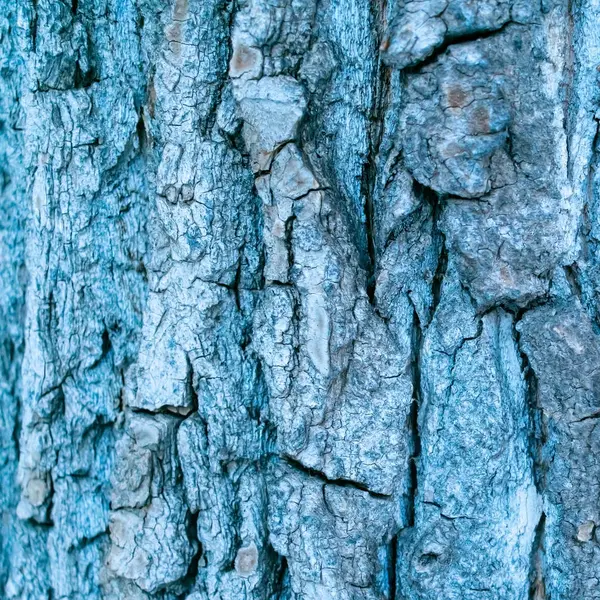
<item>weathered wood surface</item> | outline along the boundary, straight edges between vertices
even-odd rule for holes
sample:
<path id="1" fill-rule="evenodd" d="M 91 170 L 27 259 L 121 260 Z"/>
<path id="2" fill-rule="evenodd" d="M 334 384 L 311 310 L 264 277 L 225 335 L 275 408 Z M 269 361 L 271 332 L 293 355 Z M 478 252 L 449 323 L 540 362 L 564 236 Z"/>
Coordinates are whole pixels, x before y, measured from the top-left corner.
<path id="1" fill-rule="evenodd" d="M 600 114 L 600 0 L 71 0 L 0 0 L 0 500 L 0 596 L 9 600 L 591 600 L 600 598 L 600 196 L 598 129 Z"/>

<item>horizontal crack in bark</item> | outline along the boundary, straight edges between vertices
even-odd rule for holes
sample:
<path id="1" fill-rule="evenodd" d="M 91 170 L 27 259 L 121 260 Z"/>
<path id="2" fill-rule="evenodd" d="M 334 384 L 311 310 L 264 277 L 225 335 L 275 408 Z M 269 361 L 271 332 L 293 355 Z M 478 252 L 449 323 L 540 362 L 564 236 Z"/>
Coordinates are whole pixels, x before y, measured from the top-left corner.
<path id="1" fill-rule="evenodd" d="M 440 45 L 435 48 L 431 54 L 419 62 L 403 69 L 406 73 L 415 73 L 436 61 L 438 57 L 448 50 L 448 48 L 454 45 L 476 41 L 496 36 L 505 30 L 509 25 L 524 27 L 523 25 L 509 20 L 500 27 L 496 29 L 484 31 L 479 31 L 456 35 L 449 34 L 445 36 L 444 40 Z"/>
<path id="2" fill-rule="evenodd" d="M 318 479 L 327 484 L 342 487 L 348 487 L 356 490 L 365 492 L 374 498 L 387 499 L 391 499 L 391 495 L 384 494 L 370 490 L 367 486 L 358 482 L 349 479 L 339 478 L 330 479 L 323 472 L 306 466 L 299 461 L 287 455 L 283 455 L 281 458 L 290 466 L 310 476 Z"/>

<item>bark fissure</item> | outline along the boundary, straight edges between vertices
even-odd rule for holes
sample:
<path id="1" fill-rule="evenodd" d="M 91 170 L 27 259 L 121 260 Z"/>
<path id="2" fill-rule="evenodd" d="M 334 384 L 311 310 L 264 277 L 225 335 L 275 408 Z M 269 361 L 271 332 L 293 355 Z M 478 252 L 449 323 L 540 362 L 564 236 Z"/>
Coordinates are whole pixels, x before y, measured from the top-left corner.
<path id="1" fill-rule="evenodd" d="M 284 461 L 294 468 L 307 474 L 323 482 L 328 485 L 351 488 L 366 493 L 375 498 L 390 499 L 389 495 L 376 492 L 369 489 L 364 485 L 358 482 L 341 478 L 329 478 L 324 473 L 306 466 L 300 462 L 289 456 L 283 455 L 282 457 Z"/>
<path id="2" fill-rule="evenodd" d="M 390 92 L 390 82 L 391 70 L 384 62 L 380 51 L 377 51 L 375 68 L 377 75 L 373 83 L 373 103 L 368 128 L 368 154 L 362 170 L 361 189 L 364 201 L 364 210 L 367 250 L 369 258 L 367 272 L 367 293 L 371 304 L 375 305 L 375 290 L 378 267 L 378 257 L 376 242 L 378 233 L 375 229 L 375 208 L 374 193 L 377 182 L 378 168 L 378 158 L 384 134 L 384 124 Z M 371 17 L 375 26 L 376 43 L 379 49 L 384 33 L 382 29 L 386 11 L 386 5 L 385 1 L 371 4 Z"/>
<path id="3" fill-rule="evenodd" d="M 364 207 L 364 217 L 368 260 L 366 272 L 367 289 L 367 293 L 370 303 L 374 305 L 375 299 L 375 290 L 376 282 L 377 262 L 375 246 L 374 217 L 374 210 L 372 198 L 373 189 L 375 184 L 374 166 L 372 163 L 373 159 L 370 153 L 366 163 L 363 166 L 362 189 L 363 187 Z"/>
<path id="4" fill-rule="evenodd" d="M 463 34 L 448 34 L 444 37 L 444 41 L 429 55 L 418 63 L 411 66 L 405 67 L 404 71 L 408 73 L 415 73 L 434 63 L 452 46 L 483 40 L 499 36 L 505 30 L 510 26 L 518 27 L 522 25 L 508 21 L 499 28 L 487 31 L 476 31 Z"/>
<path id="5" fill-rule="evenodd" d="M 544 543 L 546 515 L 542 513 L 535 530 L 535 535 L 530 558 L 530 577 L 529 600 L 543 600 L 547 599 L 544 578 Z"/>
<path id="6" fill-rule="evenodd" d="M 429 206 L 431 210 L 432 230 L 432 242 L 440 248 L 436 267 L 431 286 L 432 288 L 432 299 L 429 320 L 433 319 L 441 298 L 442 288 L 448 265 L 449 252 L 446 243 L 446 237 L 439 225 L 443 209 L 443 199 L 433 190 L 421 184 L 414 178 L 412 181 L 412 188 L 415 195 L 422 203 Z"/>
<path id="7" fill-rule="evenodd" d="M 389 544 L 388 574 L 389 600 L 396 600 L 397 596 L 397 584 L 396 580 L 397 576 L 398 548 L 398 536 L 395 534 Z"/>
<path id="8" fill-rule="evenodd" d="M 540 407 L 538 394 L 539 382 L 526 353 L 521 346 L 521 335 L 517 327 L 527 311 L 521 311 L 515 316 L 514 338 L 520 354 L 521 366 L 525 387 L 529 425 L 528 446 L 533 469 L 534 479 L 538 493 L 543 494 L 546 487 L 546 465 L 543 457 L 546 438 L 543 412 Z"/>
<path id="9" fill-rule="evenodd" d="M 413 305 L 413 323 L 411 341 L 411 364 L 412 388 L 412 401 L 410 406 L 409 421 L 409 428 L 411 439 L 411 448 L 409 460 L 409 475 L 408 526 L 413 527 L 415 523 L 415 506 L 418 489 L 418 463 L 421 451 L 421 442 L 419 428 L 419 409 L 421 402 L 421 357 L 423 341 L 423 335 L 419 318 L 417 311 Z"/>
<path id="10" fill-rule="evenodd" d="M 525 391 L 527 404 L 529 429 L 528 436 L 528 446 L 533 472 L 533 479 L 539 497 L 543 499 L 547 485 L 547 468 L 544 457 L 544 448 L 546 441 L 545 431 L 546 427 L 543 413 L 539 403 L 539 383 L 526 352 L 522 348 L 521 335 L 518 326 L 527 310 L 523 310 L 516 314 L 513 334 L 520 356 L 522 372 L 525 384 Z M 530 584 L 529 591 L 529 600 L 545 600 L 546 596 L 544 547 L 546 527 L 546 513 L 542 511 L 536 527 L 531 549 L 529 577 Z"/>

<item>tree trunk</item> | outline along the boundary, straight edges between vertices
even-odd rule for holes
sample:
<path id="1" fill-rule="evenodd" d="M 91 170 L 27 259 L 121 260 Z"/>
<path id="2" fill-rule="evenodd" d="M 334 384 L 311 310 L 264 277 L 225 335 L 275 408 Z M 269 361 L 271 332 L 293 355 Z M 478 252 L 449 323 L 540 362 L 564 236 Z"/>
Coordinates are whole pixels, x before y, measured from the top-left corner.
<path id="1" fill-rule="evenodd" d="M 0 437 L 0 589 L 8 600 L 158 599 L 219 600 L 584 600 L 600 599 L 600 193 L 598 119 L 600 112 L 600 0 L 174 0 L 0 0 Z"/>

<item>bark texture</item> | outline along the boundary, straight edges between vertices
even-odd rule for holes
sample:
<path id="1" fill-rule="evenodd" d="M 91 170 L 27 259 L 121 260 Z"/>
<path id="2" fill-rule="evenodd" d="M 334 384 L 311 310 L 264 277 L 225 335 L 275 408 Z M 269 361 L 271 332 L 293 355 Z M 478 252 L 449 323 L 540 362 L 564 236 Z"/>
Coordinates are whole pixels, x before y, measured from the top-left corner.
<path id="1" fill-rule="evenodd" d="M 12 600 L 600 600 L 600 186 L 600 0 L 0 0 L 0 596 Z"/>

